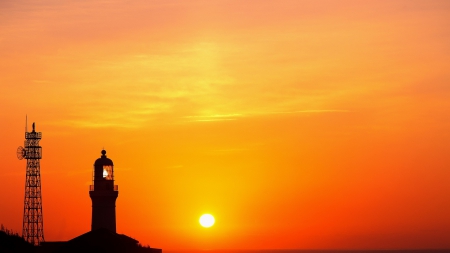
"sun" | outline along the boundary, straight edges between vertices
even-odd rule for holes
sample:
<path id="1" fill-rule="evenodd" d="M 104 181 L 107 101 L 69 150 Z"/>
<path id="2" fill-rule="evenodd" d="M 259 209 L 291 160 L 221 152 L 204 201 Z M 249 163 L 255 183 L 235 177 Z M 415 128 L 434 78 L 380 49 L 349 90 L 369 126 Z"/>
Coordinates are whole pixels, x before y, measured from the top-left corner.
<path id="1" fill-rule="evenodd" d="M 204 214 L 200 217 L 199 221 L 200 225 L 207 228 L 213 226 L 215 222 L 215 218 L 210 214 Z"/>

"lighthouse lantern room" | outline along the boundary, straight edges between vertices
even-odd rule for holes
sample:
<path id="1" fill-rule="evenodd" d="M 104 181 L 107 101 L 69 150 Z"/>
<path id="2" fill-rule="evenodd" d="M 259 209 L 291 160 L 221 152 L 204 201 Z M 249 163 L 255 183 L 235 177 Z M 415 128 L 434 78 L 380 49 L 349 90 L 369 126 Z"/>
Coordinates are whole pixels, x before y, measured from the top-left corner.
<path id="1" fill-rule="evenodd" d="M 106 157 L 106 151 L 102 149 L 102 156 L 95 161 L 93 173 L 93 183 L 90 187 L 90 197 L 92 201 L 92 217 L 91 230 L 94 230 L 102 228 L 107 229 L 115 233 L 116 233 L 116 226 L 115 203 L 118 196 L 118 186 L 114 184 L 114 166 L 112 160 Z"/>

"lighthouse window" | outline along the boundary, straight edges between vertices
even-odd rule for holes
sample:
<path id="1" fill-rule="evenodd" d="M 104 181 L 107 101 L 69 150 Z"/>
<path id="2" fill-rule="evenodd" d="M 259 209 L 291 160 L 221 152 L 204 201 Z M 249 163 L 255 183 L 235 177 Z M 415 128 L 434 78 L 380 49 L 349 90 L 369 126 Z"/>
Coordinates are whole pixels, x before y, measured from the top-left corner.
<path id="1" fill-rule="evenodd" d="M 107 180 L 113 180 L 113 166 L 109 166 L 109 165 L 107 166 L 103 166 L 103 178 Z"/>

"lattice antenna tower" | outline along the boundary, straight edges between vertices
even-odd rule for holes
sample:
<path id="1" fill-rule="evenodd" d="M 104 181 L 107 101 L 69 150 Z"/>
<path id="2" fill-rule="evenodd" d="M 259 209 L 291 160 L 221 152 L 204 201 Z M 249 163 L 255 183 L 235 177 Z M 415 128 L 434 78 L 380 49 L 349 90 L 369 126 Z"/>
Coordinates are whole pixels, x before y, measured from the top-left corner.
<path id="1" fill-rule="evenodd" d="M 19 160 L 26 159 L 27 161 L 26 173 L 25 192 L 24 206 L 23 225 L 22 236 L 24 239 L 32 244 L 37 245 L 44 241 L 43 219 L 41 186 L 40 167 L 40 160 L 42 157 L 42 147 L 38 145 L 43 133 L 35 131 L 35 123 L 32 123 L 32 132 L 27 132 L 27 126 L 25 129 L 25 136 L 24 147 L 19 146 L 17 150 L 17 156 Z"/>

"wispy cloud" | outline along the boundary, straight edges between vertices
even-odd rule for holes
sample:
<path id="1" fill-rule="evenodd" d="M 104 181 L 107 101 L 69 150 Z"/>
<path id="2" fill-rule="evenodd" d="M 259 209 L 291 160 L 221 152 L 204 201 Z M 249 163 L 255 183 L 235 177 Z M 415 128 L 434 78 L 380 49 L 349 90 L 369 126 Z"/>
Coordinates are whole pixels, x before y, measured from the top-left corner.
<path id="1" fill-rule="evenodd" d="M 223 114 L 205 115 L 185 116 L 181 118 L 186 119 L 190 122 L 206 122 L 225 121 L 238 120 L 236 119 L 247 117 L 251 117 L 264 115 L 283 114 L 308 114 L 331 113 L 346 113 L 351 111 L 349 110 L 327 109 L 319 109 L 315 110 L 308 110 L 286 111 L 279 111 L 257 112 L 253 112 L 242 114 Z"/>
<path id="2" fill-rule="evenodd" d="M 319 109 L 315 110 L 306 110 L 290 111 L 286 111 L 270 112 L 260 113 L 263 114 L 291 114 L 310 113 L 343 113 L 350 112 L 350 110 L 346 110 L 330 109 Z"/>
<path id="3" fill-rule="evenodd" d="M 216 114 L 214 115 L 206 115 L 186 116 L 182 118 L 189 120 L 187 121 L 202 122 L 223 121 L 226 121 L 235 120 L 240 117 L 241 117 L 245 116 L 241 114 Z"/>
<path id="4" fill-rule="evenodd" d="M 185 167 L 182 165 L 173 165 L 171 166 L 167 166 L 167 169 L 177 169 Z"/>
<path id="5" fill-rule="evenodd" d="M 47 80 L 34 80 L 31 82 L 39 84 L 46 83 L 51 83 L 51 81 Z"/>

